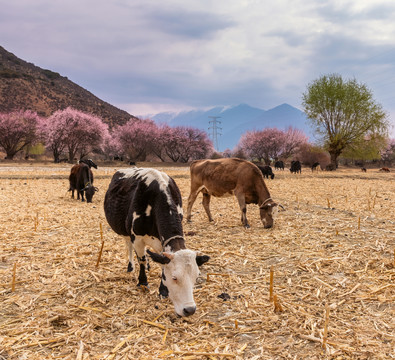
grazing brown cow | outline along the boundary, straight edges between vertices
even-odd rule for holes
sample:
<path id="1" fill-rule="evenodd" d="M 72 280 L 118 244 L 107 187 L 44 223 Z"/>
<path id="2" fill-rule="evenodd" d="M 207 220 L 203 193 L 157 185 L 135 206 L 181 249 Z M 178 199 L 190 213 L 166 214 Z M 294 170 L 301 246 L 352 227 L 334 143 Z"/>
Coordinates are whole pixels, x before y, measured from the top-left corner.
<path id="1" fill-rule="evenodd" d="M 234 194 L 238 201 L 242 213 L 241 220 L 244 226 L 248 229 L 249 225 L 246 215 L 246 204 L 254 203 L 259 205 L 260 211 L 260 217 L 265 228 L 271 228 L 273 225 L 272 209 L 278 205 L 271 199 L 269 191 L 264 181 L 262 173 L 257 166 L 248 161 L 235 158 L 225 158 L 227 159 L 205 160 L 199 160 L 192 162 L 190 167 L 191 181 L 191 191 L 188 199 L 187 216 L 187 221 L 191 221 L 191 209 L 199 193 L 203 192 L 203 199 L 202 203 L 210 222 L 213 220 L 209 207 L 211 196 L 220 197 Z"/>
<path id="2" fill-rule="evenodd" d="M 384 172 L 390 172 L 390 169 L 386 167 L 382 167 L 379 171 Z"/>

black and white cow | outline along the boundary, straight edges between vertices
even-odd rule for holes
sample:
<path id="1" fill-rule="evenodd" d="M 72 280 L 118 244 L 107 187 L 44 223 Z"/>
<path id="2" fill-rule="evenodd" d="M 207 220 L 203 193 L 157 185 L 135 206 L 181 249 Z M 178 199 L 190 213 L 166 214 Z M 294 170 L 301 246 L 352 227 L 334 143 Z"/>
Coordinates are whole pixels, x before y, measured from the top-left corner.
<path id="1" fill-rule="evenodd" d="M 315 169 L 316 170 L 318 171 L 320 163 L 318 162 L 314 162 L 311 167 L 312 173 Z"/>
<path id="2" fill-rule="evenodd" d="M 147 260 L 145 252 L 146 245 L 152 247 L 155 252 L 147 251 L 151 258 L 162 265 L 162 278 L 159 290 L 161 296 L 170 298 L 174 305 L 176 313 L 181 316 L 189 316 L 195 313 L 196 307 L 193 296 L 193 288 L 199 274 L 198 267 L 210 259 L 205 255 L 199 255 L 194 251 L 186 249 L 182 225 L 183 212 L 181 194 L 174 180 L 163 172 L 150 168 L 139 168 L 135 167 L 117 171 L 114 175 L 105 196 L 104 207 L 106 218 L 112 229 L 118 234 L 124 236 L 129 253 L 128 271 L 133 271 L 133 248 L 136 253 L 140 268 L 138 285 L 148 285 L 146 273 Z"/>

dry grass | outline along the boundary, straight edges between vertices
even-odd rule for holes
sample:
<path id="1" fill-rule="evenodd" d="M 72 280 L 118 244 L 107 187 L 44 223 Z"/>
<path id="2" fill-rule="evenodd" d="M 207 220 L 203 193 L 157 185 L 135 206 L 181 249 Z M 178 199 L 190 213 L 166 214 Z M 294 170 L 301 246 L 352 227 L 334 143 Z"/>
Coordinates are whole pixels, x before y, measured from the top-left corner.
<path id="1" fill-rule="evenodd" d="M 395 245 L 395 178 L 393 173 L 385 174 L 370 169 L 366 174 L 356 170 L 342 170 L 332 173 L 311 174 L 307 169 L 302 175 L 292 175 L 287 172 L 276 172 L 276 179 L 267 181 L 272 197 L 283 205 L 286 210 L 279 212 L 273 229 L 265 230 L 259 220 L 257 206 L 249 206 L 247 213 L 252 228 L 247 230 L 241 228 L 239 208 L 234 198 L 212 199 L 212 210 L 216 223 L 209 224 L 198 197 L 193 209 L 193 222 L 183 224 L 188 247 L 212 256 L 210 262 L 204 265 L 195 292 L 198 309 L 195 315 L 186 319 L 176 318 L 169 300 L 160 300 L 157 295 L 160 278 L 160 267 L 153 263 L 149 275 L 150 288 L 144 293 L 136 287 L 137 273 L 126 274 L 127 260 L 123 242 L 109 228 L 104 218 L 103 197 L 115 168 L 101 168 L 93 171 L 96 176 L 95 185 L 100 188 L 91 205 L 72 200 L 67 192 L 70 165 L 14 167 L 0 166 L 0 359 L 305 359 L 389 359 L 395 357 L 394 253 Z M 179 185 L 184 201 L 184 211 L 189 191 L 189 168 L 163 168 Z M 104 247 L 100 263 L 96 266 L 101 244 L 100 222 L 103 228 Z M 270 268 L 273 268 L 273 300 L 269 300 Z"/>

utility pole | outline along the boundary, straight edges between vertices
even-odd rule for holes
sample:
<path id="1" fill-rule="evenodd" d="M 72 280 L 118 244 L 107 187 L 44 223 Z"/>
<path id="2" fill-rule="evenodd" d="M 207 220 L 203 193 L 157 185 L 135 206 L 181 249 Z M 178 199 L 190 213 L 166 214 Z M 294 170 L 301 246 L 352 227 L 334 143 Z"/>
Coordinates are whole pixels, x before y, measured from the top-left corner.
<path id="1" fill-rule="evenodd" d="M 218 151 L 218 135 L 223 135 L 217 131 L 223 129 L 217 125 L 222 123 L 218 120 L 217 119 L 222 117 L 218 116 L 209 116 L 212 120 L 209 121 L 210 127 L 209 125 L 209 130 L 211 130 L 212 138 L 213 143 L 216 151 Z"/>

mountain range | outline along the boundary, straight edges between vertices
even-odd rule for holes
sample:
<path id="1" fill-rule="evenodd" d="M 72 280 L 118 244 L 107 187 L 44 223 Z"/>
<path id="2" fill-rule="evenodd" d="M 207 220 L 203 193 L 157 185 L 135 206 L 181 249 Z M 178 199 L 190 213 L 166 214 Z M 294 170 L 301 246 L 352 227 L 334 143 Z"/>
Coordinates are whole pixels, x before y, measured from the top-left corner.
<path id="1" fill-rule="evenodd" d="M 291 126 L 302 131 L 311 139 L 313 136 L 312 131 L 307 122 L 307 118 L 304 112 L 288 104 L 283 104 L 268 110 L 252 107 L 246 104 L 242 104 L 232 107 L 214 107 L 208 110 L 194 110 L 177 113 L 171 112 L 163 112 L 150 116 L 156 123 L 165 123 L 171 126 L 190 126 L 199 128 L 208 132 L 213 141 L 213 121 L 216 121 L 218 151 L 223 151 L 227 149 L 233 150 L 239 141 L 242 134 L 249 130 L 258 130 L 275 127 L 282 131 Z"/>

